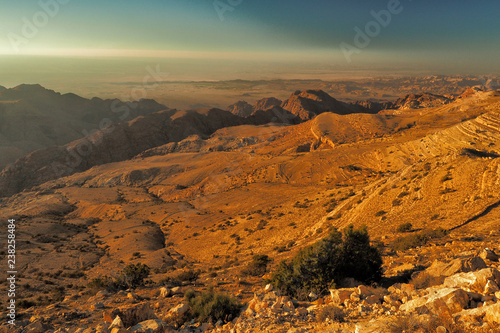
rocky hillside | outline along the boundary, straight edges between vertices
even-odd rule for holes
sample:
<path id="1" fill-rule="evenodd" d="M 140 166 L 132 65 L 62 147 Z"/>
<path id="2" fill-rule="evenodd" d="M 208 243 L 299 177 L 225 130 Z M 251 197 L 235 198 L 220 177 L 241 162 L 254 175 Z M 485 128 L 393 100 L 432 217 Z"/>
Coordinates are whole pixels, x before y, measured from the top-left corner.
<path id="1" fill-rule="evenodd" d="M 152 100 L 143 100 L 133 103 L 125 103 L 118 100 L 103 100 L 99 98 L 86 99 L 73 94 L 61 94 L 44 88 L 39 85 L 21 85 L 10 89 L 0 88 L 0 169 L 34 150 L 63 145 L 75 140 L 82 138 L 95 131 L 116 123 L 133 119 L 139 116 L 167 109 L 167 107 Z"/>
<path id="2" fill-rule="evenodd" d="M 12 217 L 18 221 L 18 251 L 19 283 L 25 301 L 20 308 L 20 327 L 40 332 L 106 332 L 145 331 L 145 326 L 157 328 L 152 331 L 295 332 L 374 332 L 398 330 L 430 332 L 441 331 L 494 332 L 498 326 L 499 282 L 498 249 L 500 125 L 500 92 L 475 90 L 466 96 L 438 105 L 401 110 L 383 110 L 377 113 L 331 112 L 336 103 L 320 92 L 297 93 L 289 100 L 243 117 L 217 109 L 155 112 L 115 126 L 112 131 L 93 134 L 85 151 L 81 141 L 30 154 L 2 172 L 0 189 L 13 193 L 0 199 L 0 216 L 3 222 Z M 279 263 L 326 236 L 332 226 L 341 230 L 350 225 L 367 225 L 372 243 L 382 251 L 384 276 L 377 286 L 364 286 L 355 282 L 328 295 L 309 294 L 293 299 L 275 292 L 266 282 Z M 234 296 L 242 305 L 242 311 L 213 322 L 195 318 L 184 292 L 192 288 L 197 296 L 211 288 Z M 146 263 L 150 270 L 145 282 L 123 288 L 107 288 L 109 281 L 119 282 L 128 266 Z M 270 261 L 264 271 L 254 276 L 245 272 L 256 255 L 267 255 Z M 70 161 L 72 151 L 83 152 L 80 163 L 59 175 L 53 167 Z M 314 118 L 303 122 L 296 119 L 306 114 Z"/>

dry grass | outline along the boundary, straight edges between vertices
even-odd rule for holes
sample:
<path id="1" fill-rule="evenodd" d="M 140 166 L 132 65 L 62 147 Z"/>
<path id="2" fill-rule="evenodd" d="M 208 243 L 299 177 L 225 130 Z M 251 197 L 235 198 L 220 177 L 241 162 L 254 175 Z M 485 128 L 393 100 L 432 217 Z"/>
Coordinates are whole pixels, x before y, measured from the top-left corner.
<path id="1" fill-rule="evenodd" d="M 441 285 L 444 281 L 445 277 L 443 276 L 438 276 L 440 277 L 433 276 L 425 272 L 422 272 L 411 279 L 410 284 L 414 285 L 416 289 L 425 289 L 434 286 Z"/>
<path id="2" fill-rule="evenodd" d="M 344 322 L 347 315 L 347 314 L 344 309 L 338 306 L 334 305 L 328 305 L 326 306 L 321 308 L 317 315 L 316 316 L 316 320 L 319 322 L 324 322 L 329 319 L 329 320 L 339 322 Z"/>
<path id="3" fill-rule="evenodd" d="M 411 314 L 407 315 L 400 315 L 393 317 L 391 321 L 387 325 L 387 331 L 391 333 L 415 332 L 424 333 L 435 333 L 439 327 L 444 327 L 448 333 L 482 332 L 482 328 L 478 328 L 479 331 L 467 329 L 463 325 L 454 323 L 453 318 L 444 314 L 434 315 L 425 315 L 419 316 L 415 314 Z"/>

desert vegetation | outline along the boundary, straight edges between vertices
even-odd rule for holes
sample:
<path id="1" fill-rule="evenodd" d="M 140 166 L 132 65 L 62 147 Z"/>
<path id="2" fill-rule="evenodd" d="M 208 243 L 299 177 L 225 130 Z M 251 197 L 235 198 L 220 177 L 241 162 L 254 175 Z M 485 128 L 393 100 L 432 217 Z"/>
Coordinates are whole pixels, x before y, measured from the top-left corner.
<path id="1" fill-rule="evenodd" d="M 303 249 L 289 261 L 282 261 L 269 281 L 279 290 L 285 294 L 296 297 L 303 297 L 312 291 L 319 294 L 324 294 L 329 288 L 333 288 L 348 277 L 367 283 L 379 281 L 382 275 L 382 259 L 378 249 L 370 244 L 368 232 L 366 227 L 355 229 L 351 225 L 341 233 L 336 229 L 332 229 L 326 237 L 314 244 Z"/>

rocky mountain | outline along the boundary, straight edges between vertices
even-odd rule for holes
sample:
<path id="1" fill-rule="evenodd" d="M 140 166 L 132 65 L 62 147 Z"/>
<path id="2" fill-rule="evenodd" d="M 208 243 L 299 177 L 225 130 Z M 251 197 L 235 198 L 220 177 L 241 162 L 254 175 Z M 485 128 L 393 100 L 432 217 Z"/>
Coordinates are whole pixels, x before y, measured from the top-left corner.
<path id="1" fill-rule="evenodd" d="M 68 144 L 31 153 L 2 171 L 0 178 L 1 193 L 11 193 L 0 198 L 0 222 L 13 218 L 22 226 L 16 235 L 17 255 L 23 299 L 18 330 L 73 332 L 88 330 L 97 332 L 164 331 L 347 332 L 434 331 L 495 332 L 500 322 L 498 315 L 500 283 L 498 248 L 500 208 L 500 91 L 479 91 L 449 101 L 435 96 L 414 95 L 402 99 L 398 106 L 412 105 L 412 109 L 356 113 L 358 106 L 338 101 L 320 91 L 310 90 L 294 93 L 278 107 L 275 100 L 245 117 L 214 108 L 182 111 L 166 110 L 137 117 Z M 275 285 L 262 288 L 281 263 L 328 235 L 332 227 L 342 230 L 350 225 L 367 227 L 372 245 L 382 252 L 384 277 L 374 288 L 351 279 L 334 281 L 336 289 L 315 293 L 305 289 L 296 299 L 279 292 Z M 232 296 L 243 305 L 240 312 L 213 322 L 193 318 L 192 293 L 208 292 L 211 288 Z M 150 268 L 147 280 L 124 291 L 112 284 L 120 282 L 130 265 L 145 264 Z M 265 267 L 254 276 L 255 261 L 262 263 L 263 255 L 267 256 Z M 362 108 L 380 108 L 378 104 L 368 104 Z"/>
<path id="2" fill-rule="evenodd" d="M 414 109 L 434 107 L 450 103 L 455 99 L 452 97 L 448 97 L 426 93 L 421 94 L 411 94 L 399 99 L 394 102 L 390 104 L 388 108 L 402 110 Z"/>
<path id="3" fill-rule="evenodd" d="M 27 188 L 38 185 L 50 180 L 81 172 L 97 165 L 127 160 L 146 150 L 170 143 L 176 143 L 192 136 L 196 136 L 202 139 L 206 139 L 219 129 L 246 124 L 259 125 L 273 122 L 290 124 L 294 122 L 295 117 L 281 110 L 258 111 L 248 117 L 241 117 L 226 111 L 212 108 L 182 111 L 171 110 L 158 112 L 139 117 L 131 121 L 105 128 L 86 137 L 69 143 L 63 146 L 51 147 L 35 151 L 19 159 L 14 163 L 5 168 L 0 174 L 0 187 L 2 191 L 1 196 L 9 196 Z"/>
<path id="4" fill-rule="evenodd" d="M 250 115 L 254 112 L 254 108 L 251 105 L 244 101 L 240 101 L 236 103 L 229 106 L 226 110 L 234 114 L 242 117 L 246 117 Z"/>
<path id="5" fill-rule="evenodd" d="M 264 98 L 256 102 L 253 107 L 255 111 L 260 110 L 267 110 L 267 109 L 279 106 L 282 104 L 282 101 L 276 98 L 272 97 L 268 98 Z"/>
<path id="6" fill-rule="evenodd" d="M 35 150 L 55 146 L 59 146 L 84 137 L 95 131 L 116 123 L 132 119 L 141 116 L 169 108 L 152 100 L 143 100 L 133 103 L 125 103 L 118 100 L 86 99 L 73 94 L 62 94 L 46 89 L 39 85 L 22 85 L 9 89 L 0 89 L 0 169 L 19 158 Z"/>
<path id="7" fill-rule="evenodd" d="M 253 106 L 248 103 L 244 101 L 240 101 L 229 106 L 226 110 L 232 113 L 243 117 L 247 117 L 259 111 L 266 111 L 280 106 L 282 102 L 281 100 L 271 97 L 269 98 L 264 98 L 256 102 Z"/>

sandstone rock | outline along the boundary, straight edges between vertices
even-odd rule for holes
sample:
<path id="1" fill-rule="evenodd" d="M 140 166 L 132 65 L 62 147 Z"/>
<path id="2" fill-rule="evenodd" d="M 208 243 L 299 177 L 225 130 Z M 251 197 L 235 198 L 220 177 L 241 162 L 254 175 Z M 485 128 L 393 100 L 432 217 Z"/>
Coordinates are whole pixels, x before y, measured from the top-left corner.
<path id="1" fill-rule="evenodd" d="M 169 313 L 178 315 L 182 315 L 188 311 L 189 309 L 189 305 L 184 303 L 182 303 L 171 309 L 170 309 Z"/>
<path id="2" fill-rule="evenodd" d="M 499 260 L 500 257 L 492 250 L 488 248 L 486 248 L 481 252 L 480 257 L 483 258 L 485 260 L 495 261 L 495 262 Z"/>
<path id="3" fill-rule="evenodd" d="M 296 309 L 296 312 L 298 316 L 305 316 L 309 314 L 309 311 L 305 308 L 301 307 Z"/>
<path id="4" fill-rule="evenodd" d="M 360 285 L 359 287 L 358 285 L 358 294 L 359 294 L 361 298 L 365 298 L 373 294 L 373 288 L 368 287 L 364 285 Z"/>
<path id="5" fill-rule="evenodd" d="M 148 320 L 140 323 L 134 326 L 129 329 L 130 332 L 143 333 L 163 333 L 167 327 L 166 323 L 160 320 L 156 319 L 151 319 L 153 320 Z"/>
<path id="6" fill-rule="evenodd" d="M 124 327 L 124 326 L 123 322 L 119 316 L 116 316 L 116 317 L 108 328 L 109 329 L 111 329 L 117 327 Z"/>
<path id="7" fill-rule="evenodd" d="M 182 292 L 181 287 L 174 287 L 171 289 L 171 293 L 175 295 L 182 294 Z"/>
<path id="8" fill-rule="evenodd" d="M 490 323 L 500 324 L 500 302 L 493 305 L 488 306 L 486 310 L 485 319 L 487 321 Z"/>
<path id="9" fill-rule="evenodd" d="M 500 291 L 500 290 L 497 284 L 493 281 L 489 280 L 486 285 L 485 288 L 484 293 L 487 294 L 493 294 L 499 291 Z"/>
<path id="10" fill-rule="evenodd" d="M 403 283 L 400 288 L 403 293 L 407 296 L 409 297 L 415 294 L 415 289 L 414 285 L 410 284 Z"/>
<path id="11" fill-rule="evenodd" d="M 466 323 L 470 323 L 479 322 L 485 316 L 487 308 L 485 307 L 481 307 L 479 308 L 467 309 L 460 312 L 454 314 L 453 316 L 456 322 L 457 321 Z"/>
<path id="12" fill-rule="evenodd" d="M 370 295 L 372 296 L 368 296 L 365 300 L 369 305 L 380 304 L 380 299 L 379 297 L 375 295 Z"/>
<path id="13" fill-rule="evenodd" d="M 113 328 L 111 331 L 111 333 L 128 333 L 129 331 L 123 328 Z"/>
<path id="14" fill-rule="evenodd" d="M 160 297 L 164 297 L 162 298 L 168 297 L 170 296 L 172 292 L 168 288 L 164 287 L 163 286 L 160 290 Z"/>
<path id="15" fill-rule="evenodd" d="M 135 326 L 138 323 L 151 319 L 158 319 L 156 315 L 148 303 L 143 303 L 134 306 L 125 308 L 117 309 L 113 310 L 112 317 L 119 316 L 121 319 L 125 327 Z"/>
<path id="16" fill-rule="evenodd" d="M 440 326 L 436 328 L 436 333 L 448 333 L 448 331 L 444 326 Z"/>
<path id="17" fill-rule="evenodd" d="M 391 294 L 392 295 L 385 295 L 384 298 L 384 302 L 388 304 L 391 307 L 395 306 L 393 307 L 400 308 L 398 307 L 402 304 L 400 301 L 395 295 Z"/>
<path id="18" fill-rule="evenodd" d="M 471 272 L 486 268 L 487 266 L 483 259 L 479 257 L 471 257 L 473 258 L 459 259 L 455 259 L 448 263 L 444 263 L 439 261 L 435 261 L 430 267 L 425 270 L 426 273 L 432 276 L 450 276 L 458 273 L 465 272 Z"/>
<path id="19" fill-rule="evenodd" d="M 107 298 L 110 294 L 110 292 L 104 289 L 105 290 L 99 290 L 101 291 L 97 292 L 96 297 L 99 298 Z"/>
<path id="20" fill-rule="evenodd" d="M 449 312 L 450 314 L 462 311 L 469 304 L 469 298 L 466 292 L 460 289 L 450 288 L 441 288 L 443 289 L 432 290 L 428 295 L 414 299 L 400 306 L 400 310 L 408 312 L 416 312 L 423 313 L 427 312 L 436 313 Z"/>
<path id="21" fill-rule="evenodd" d="M 351 294 L 353 294 L 355 290 L 354 288 L 347 288 L 345 289 L 331 289 L 330 292 L 333 303 L 337 304 L 338 305 L 343 304 L 346 300 L 350 299 Z"/>
<path id="22" fill-rule="evenodd" d="M 475 291 L 481 293 L 483 293 L 488 282 L 489 281 L 495 282 L 498 285 L 500 282 L 500 273 L 497 269 L 491 268 L 487 268 L 478 271 L 466 273 L 460 273 L 446 278 L 444 282 L 444 286 L 450 288 L 460 288 L 469 291 Z"/>

